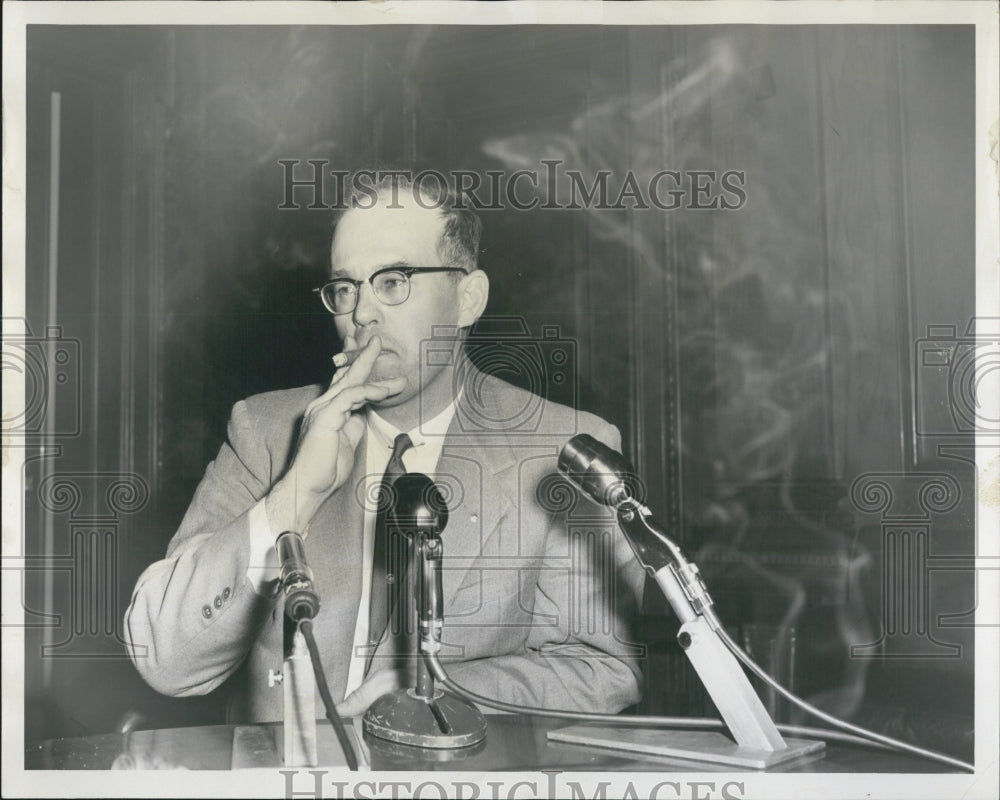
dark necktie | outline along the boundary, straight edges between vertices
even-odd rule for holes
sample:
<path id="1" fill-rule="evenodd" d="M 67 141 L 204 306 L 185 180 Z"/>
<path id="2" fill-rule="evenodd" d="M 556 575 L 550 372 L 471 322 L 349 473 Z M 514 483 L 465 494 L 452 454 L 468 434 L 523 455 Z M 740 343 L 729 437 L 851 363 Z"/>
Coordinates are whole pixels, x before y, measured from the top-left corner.
<path id="1" fill-rule="evenodd" d="M 387 489 L 401 475 L 407 473 L 402 458 L 403 453 L 413 445 L 410 437 L 404 433 L 394 439 L 393 450 L 380 486 L 378 508 L 374 529 L 374 550 L 370 591 L 370 602 L 368 648 L 365 675 L 370 671 L 375 649 L 385 634 L 391 617 L 394 613 L 397 621 L 390 633 L 406 636 L 405 614 L 401 613 L 406 607 L 405 586 L 408 544 L 398 533 L 390 540 L 387 518 L 388 506 Z"/>

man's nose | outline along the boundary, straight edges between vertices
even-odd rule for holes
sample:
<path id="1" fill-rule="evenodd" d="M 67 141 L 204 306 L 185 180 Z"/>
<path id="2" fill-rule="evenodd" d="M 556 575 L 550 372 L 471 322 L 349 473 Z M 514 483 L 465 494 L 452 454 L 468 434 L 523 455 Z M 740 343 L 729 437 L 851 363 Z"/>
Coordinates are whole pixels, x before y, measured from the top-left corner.
<path id="1" fill-rule="evenodd" d="M 363 327 L 375 322 L 379 321 L 381 314 L 381 303 L 375 295 L 373 288 L 369 283 L 365 282 L 359 287 L 358 291 L 357 304 L 353 314 L 354 321 L 357 326 Z"/>

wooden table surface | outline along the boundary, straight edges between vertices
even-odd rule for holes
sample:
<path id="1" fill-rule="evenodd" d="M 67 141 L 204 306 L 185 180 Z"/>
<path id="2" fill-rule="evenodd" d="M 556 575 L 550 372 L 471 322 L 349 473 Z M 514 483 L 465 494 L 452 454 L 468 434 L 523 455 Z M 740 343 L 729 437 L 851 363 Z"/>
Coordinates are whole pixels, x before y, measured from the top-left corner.
<path id="1" fill-rule="evenodd" d="M 552 768 L 564 771 L 637 772 L 731 772 L 735 769 L 664 758 L 646 757 L 548 741 L 547 731 L 572 724 L 564 721 L 527 716 L 487 715 L 488 733 L 485 742 L 466 751 L 417 750 L 366 737 L 362 755 L 374 770 L 469 771 L 483 772 L 530 771 Z M 199 770 L 231 770 L 237 725 L 208 726 L 140 731 L 28 743 L 25 754 L 25 768 L 47 770 L 86 770 L 180 768 Z M 936 773 L 952 771 L 945 766 L 894 752 L 833 742 L 828 742 L 823 753 L 773 768 L 768 772 L 833 772 Z M 328 722 L 317 721 L 320 766 L 335 766 L 343 762 Z M 280 734 L 280 723 L 252 726 L 273 737 Z M 355 721 L 352 730 L 361 731 Z"/>

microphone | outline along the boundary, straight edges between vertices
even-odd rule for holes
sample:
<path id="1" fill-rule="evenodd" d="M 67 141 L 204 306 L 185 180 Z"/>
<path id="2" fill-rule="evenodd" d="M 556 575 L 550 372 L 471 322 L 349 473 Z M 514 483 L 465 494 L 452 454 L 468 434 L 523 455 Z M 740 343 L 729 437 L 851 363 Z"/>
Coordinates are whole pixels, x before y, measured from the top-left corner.
<path id="1" fill-rule="evenodd" d="M 442 547 L 440 535 L 448 522 L 448 510 L 438 486 L 427 475 L 420 473 L 408 473 L 398 477 L 393 485 L 394 504 L 388 516 L 390 526 L 410 539 L 413 575 L 411 602 L 415 602 L 419 639 L 418 652 L 436 652 L 440 647 L 440 635 L 443 625 L 443 596 L 441 567 Z M 417 665 L 417 684 L 414 690 L 419 697 L 432 702 L 435 696 L 433 678 L 420 658 Z"/>
<path id="2" fill-rule="evenodd" d="M 392 492 L 395 501 L 387 516 L 390 526 L 410 537 L 420 534 L 438 536 L 447 525 L 449 514 L 447 506 L 437 485 L 426 474 L 413 472 L 401 475 L 392 483 Z"/>
<path id="3" fill-rule="evenodd" d="M 623 456 L 586 433 L 574 437 L 562 448 L 557 461 L 559 470 L 584 493 L 600 504 L 615 508 L 619 526 L 639 563 L 658 583 L 682 622 L 704 614 L 714 621 L 711 609 L 713 604 L 698 570 L 636 496 L 641 485 L 631 466 Z"/>
<path id="4" fill-rule="evenodd" d="M 638 560 L 645 570 L 654 577 L 665 567 L 672 565 L 679 568 L 688 562 L 683 554 L 637 497 L 641 485 L 631 465 L 623 456 L 588 434 L 579 434 L 564 445 L 557 459 L 558 469 L 583 493 L 598 503 L 615 509 L 619 525 Z"/>
<path id="5" fill-rule="evenodd" d="M 656 582 L 682 624 L 677 639 L 737 743 L 735 749 L 727 738 L 700 741 L 696 746 L 673 746 L 670 752 L 683 757 L 722 763 L 734 754 L 755 753 L 760 757 L 759 768 L 821 748 L 822 744 L 784 741 L 734 656 L 739 656 L 758 676 L 765 677 L 730 639 L 715 613 L 712 600 L 696 565 L 689 560 L 637 496 L 642 486 L 630 465 L 623 456 L 585 433 L 572 438 L 559 452 L 557 468 L 582 492 L 600 504 L 613 507 L 620 527 L 638 562 Z M 613 741 L 634 741 L 619 734 Z"/>
<path id="6" fill-rule="evenodd" d="M 285 531 L 277 537 L 275 544 L 280 564 L 280 581 L 285 598 L 285 611 L 291 620 L 297 622 L 302 619 L 313 619 L 319 610 L 319 599 L 314 590 L 313 583 L 313 574 L 306 561 L 303 538 L 295 531 Z"/>
<path id="7" fill-rule="evenodd" d="M 374 702 L 364 715 L 363 728 L 366 734 L 392 743 L 442 751 L 468 748 L 481 742 L 487 736 L 485 719 L 476 707 L 459 698 L 446 695 L 437 687 L 425 659 L 440 651 L 443 620 L 442 565 L 443 551 L 440 534 L 448 522 L 448 508 L 438 487 L 429 477 L 421 473 L 407 473 L 396 478 L 392 486 L 393 505 L 387 512 L 387 526 L 409 539 L 412 564 L 410 585 L 419 621 L 419 635 L 416 686 L 385 694 Z"/>
<path id="8" fill-rule="evenodd" d="M 636 481 L 633 468 L 623 456 L 588 434 L 579 434 L 564 445 L 558 457 L 558 468 L 586 494 L 599 504 L 618 508 L 626 503 L 639 503 L 635 496 Z"/>

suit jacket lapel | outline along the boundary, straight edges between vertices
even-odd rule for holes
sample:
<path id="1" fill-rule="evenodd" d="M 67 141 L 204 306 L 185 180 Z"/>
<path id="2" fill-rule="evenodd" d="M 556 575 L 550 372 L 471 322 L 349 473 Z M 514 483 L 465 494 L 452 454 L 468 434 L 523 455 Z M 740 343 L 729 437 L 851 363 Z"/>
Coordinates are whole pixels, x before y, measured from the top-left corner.
<path id="1" fill-rule="evenodd" d="M 502 427 L 488 421 L 502 419 L 501 398 L 479 396 L 476 401 L 490 404 L 472 415 L 463 407 L 469 400 L 465 392 L 450 426 L 434 478 L 442 488 L 449 510 L 449 522 L 442 535 L 445 558 L 443 576 L 445 613 L 461 590 L 479 582 L 479 570 L 471 568 L 479 557 L 499 557 L 514 544 L 501 541 L 505 521 L 517 516 L 517 458 Z M 353 469 L 348 481 L 324 503 L 312 523 L 305 543 L 307 559 L 314 570 L 314 583 L 323 603 L 315 628 L 322 652 L 329 654 L 332 675 L 343 675 L 342 685 L 331 690 L 342 693 L 349 667 L 362 584 L 364 499 L 366 471 L 367 429 L 357 447 Z M 470 382 L 486 377 L 473 370 Z M 486 418 L 487 424 L 476 424 L 476 418 Z M 495 384 L 502 391 L 505 384 Z"/>
<path id="2" fill-rule="evenodd" d="M 496 557 L 501 555 L 500 529 L 511 514 L 516 514 L 516 476 L 511 477 L 511 469 L 516 470 L 516 458 L 507 438 L 500 432 L 469 422 L 477 417 L 466 412 L 470 393 L 465 392 L 459 401 L 455 417 L 450 425 L 435 479 L 441 486 L 449 507 L 449 523 L 442 535 L 444 546 L 444 598 L 446 611 L 453 604 L 458 592 L 479 580 L 478 570 L 472 570 L 473 562 L 480 557 Z M 473 372 L 471 380 L 483 377 L 481 373 Z"/>
<path id="3" fill-rule="evenodd" d="M 342 676 L 341 686 L 331 688 L 335 696 L 342 696 L 349 668 L 362 583 L 363 536 L 364 516 L 363 512 L 367 443 L 367 430 L 356 448 L 354 466 L 346 483 L 326 500 L 312 521 L 305 543 L 307 560 L 314 570 L 314 585 L 321 599 L 321 608 L 315 628 L 320 645 L 320 652 L 328 655 L 332 675 Z"/>

